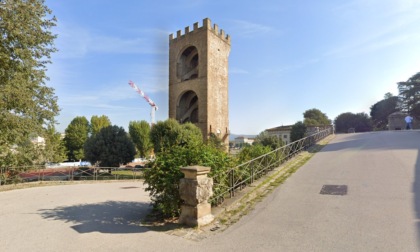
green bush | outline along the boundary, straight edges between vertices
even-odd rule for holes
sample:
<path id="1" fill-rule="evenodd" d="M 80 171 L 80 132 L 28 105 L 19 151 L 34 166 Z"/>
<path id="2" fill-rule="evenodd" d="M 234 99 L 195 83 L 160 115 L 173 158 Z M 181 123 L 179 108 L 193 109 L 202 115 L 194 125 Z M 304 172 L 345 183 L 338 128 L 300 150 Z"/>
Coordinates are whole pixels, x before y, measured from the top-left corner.
<path id="1" fill-rule="evenodd" d="M 166 217 L 179 215 L 181 200 L 179 196 L 179 188 L 178 184 L 183 175 L 179 168 L 187 165 L 187 149 L 180 147 L 175 147 L 166 152 L 159 152 L 156 156 L 155 161 L 151 164 L 152 168 L 145 171 L 145 184 L 147 184 L 146 191 L 149 191 L 151 198 L 154 210 Z"/>
<path id="2" fill-rule="evenodd" d="M 227 186 L 226 171 L 233 166 L 233 162 L 224 151 L 219 150 L 217 146 L 204 144 L 200 129 L 193 124 L 189 123 L 180 125 L 176 120 L 169 119 L 162 122 L 158 122 L 151 130 L 151 137 L 155 150 L 156 156 L 155 160 L 151 165 L 151 169 L 146 170 L 144 176 L 145 177 L 146 191 L 149 191 L 154 209 L 158 213 L 165 217 L 174 217 L 179 216 L 182 202 L 179 193 L 179 183 L 183 175 L 180 169 L 182 167 L 197 165 L 210 167 L 211 169 L 209 176 L 214 178 L 214 184 L 213 189 L 215 193 L 219 192 L 222 188 Z"/>
<path id="3" fill-rule="evenodd" d="M 236 161 L 238 165 L 243 164 L 254 159 L 259 157 L 272 151 L 270 146 L 264 146 L 260 144 L 249 146 L 245 146 L 237 156 L 237 160 Z M 246 180 L 250 178 L 252 172 L 258 172 L 261 168 L 262 162 L 266 162 L 267 157 L 263 160 L 259 160 L 254 163 L 249 163 L 246 165 L 239 167 L 234 171 L 235 173 L 236 180 Z M 248 183 L 252 182 L 249 179 L 247 182 Z"/>
<path id="4" fill-rule="evenodd" d="M 169 119 L 165 121 L 160 121 L 155 124 L 152 128 L 150 132 L 150 137 L 153 145 L 155 153 L 164 152 L 170 150 L 174 146 L 194 146 L 199 145 L 203 143 L 203 137 L 200 129 L 191 123 L 187 123 L 180 125 L 175 119 Z"/>
<path id="5" fill-rule="evenodd" d="M 271 151 L 271 147 L 269 146 L 264 146 L 260 144 L 256 144 L 257 145 L 248 146 L 243 147 L 240 152 L 237 156 L 238 162 L 238 164 L 244 163 L 258 157 L 267 153 Z"/>
<path id="6" fill-rule="evenodd" d="M 146 191 L 149 191 L 152 199 L 154 210 L 166 217 L 174 217 L 179 216 L 182 202 L 179 193 L 179 182 L 183 175 L 180 169 L 182 167 L 197 165 L 211 167 L 210 177 L 215 177 L 213 190 L 216 194 L 222 187 L 226 187 L 227 180 L 222 176 L 217 176 L 224 173 L 231 167 L 232 161 L 225 152 L 221 151 L 214 147 L 202 144 L 194 146 L 174 146 L 166 151 L 158 153 L 151 169 L 145 170 L 145 183 L 147 184 Z"/>

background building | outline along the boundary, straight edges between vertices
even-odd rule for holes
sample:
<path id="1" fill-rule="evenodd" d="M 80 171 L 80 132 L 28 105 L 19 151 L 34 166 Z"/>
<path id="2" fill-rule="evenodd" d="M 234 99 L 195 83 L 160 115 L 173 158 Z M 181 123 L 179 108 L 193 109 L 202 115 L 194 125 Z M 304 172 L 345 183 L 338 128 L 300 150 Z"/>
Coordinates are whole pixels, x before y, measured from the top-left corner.
<path id="1" fill-rule="evenodd" d="M 292 125 L 288 125 L 286 126 L 280 126 L 264 130 L 270 135 L 275 136 L 276 136 L 280 139 L 286 144 L 289 144 L 290 142 L 290 134 L 292 127 Z"/>
<path id="2" fill-rule="evenodd" d="M 242 146 L 246 144 L 252 145 L 255 139 L 254 138 L 250 138 L 242 136 L 241 136 L 234 138 L 234 142 L 235 146 Z"/>

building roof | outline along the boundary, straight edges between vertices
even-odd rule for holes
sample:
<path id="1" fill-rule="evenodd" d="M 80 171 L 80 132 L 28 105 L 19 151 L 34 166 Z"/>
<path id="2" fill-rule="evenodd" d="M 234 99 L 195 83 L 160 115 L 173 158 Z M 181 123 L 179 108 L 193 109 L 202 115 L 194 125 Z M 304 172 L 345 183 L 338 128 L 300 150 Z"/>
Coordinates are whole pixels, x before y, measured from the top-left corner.
<path id="1" fill-rule="evenodd" d="M 287 125 L 285 126 L 280 126 L 272 128 L 267 129 L 264 131 L 290 131 L 293 125 Z"/>

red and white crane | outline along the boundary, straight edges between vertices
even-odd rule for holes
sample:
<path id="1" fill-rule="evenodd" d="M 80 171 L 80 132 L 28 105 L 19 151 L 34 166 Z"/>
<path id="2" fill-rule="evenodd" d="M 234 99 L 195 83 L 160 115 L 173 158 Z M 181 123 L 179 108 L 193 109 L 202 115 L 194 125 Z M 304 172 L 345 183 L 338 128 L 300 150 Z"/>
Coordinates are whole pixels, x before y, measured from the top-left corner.
<path id="1" fill-rule="evenodd" d="M 129 83 L 129 84 L 132 88 L 136 90 L 136 92 L 140 94 L 149 104 L 151 107 L 151 125 L 154 125 L 155 123 L 155 111 L 158 110 L 158 106 L 141 90 L 135 85 L 135 83 L 130 80 Z"/>

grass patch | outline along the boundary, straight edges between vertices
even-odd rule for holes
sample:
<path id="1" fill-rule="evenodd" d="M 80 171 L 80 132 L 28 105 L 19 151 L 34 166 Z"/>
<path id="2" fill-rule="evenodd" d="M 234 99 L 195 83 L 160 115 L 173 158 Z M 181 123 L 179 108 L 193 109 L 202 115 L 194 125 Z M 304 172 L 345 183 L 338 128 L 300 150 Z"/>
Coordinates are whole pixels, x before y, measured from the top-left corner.
<path id="1" fill-rule="evenodd" d="M 122 170 L 120 171 L 112 171 L 112 175 L 129 176 L 143 176 L 144 172 L 142 171 L 134 171 L 126 170 Z"/>

